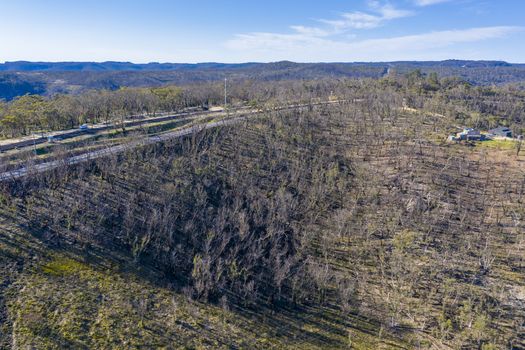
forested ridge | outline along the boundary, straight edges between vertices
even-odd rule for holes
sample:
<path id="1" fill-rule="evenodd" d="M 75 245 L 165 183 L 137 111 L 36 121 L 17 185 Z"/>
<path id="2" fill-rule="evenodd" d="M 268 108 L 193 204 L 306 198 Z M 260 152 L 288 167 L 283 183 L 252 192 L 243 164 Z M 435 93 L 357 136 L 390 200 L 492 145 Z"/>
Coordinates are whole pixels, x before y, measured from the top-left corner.
<path id="1" fill-rule="evenodd" d="M 525 193 L 524 156 L 516 141 L 446 142 L 446 137 L 460 126 L 484 129 L 506 124 L 519 136 L 525 129 L 524 91 L 517 86 L 481 87 L 459 78 L 446 78 L 416 70 L 405 74 L 393 73 L 381 79 L 334 79 L 245 84 L 231 91 L 230 100 L 259 107 L 261 112 L 239 122 L 165 142 L 134 148 L 120 154 L 57 169 L 1 184 L 0 283 L 1 346 L 7 348 L 131 348 L 348 349 L 525 349 L 524 198 Z M 135 113 L 221 102 L 220 84 L 171 87 L 151 105 L 130 103 L 156 96 L 155 89 L 129 89 L 56 97 L 68 100 L 75 109 L 83 100 L 87 106 L 105 106 L 89 100 L 105 96 Z M 52 107 L 56 100 L 28 95 L 3 106 L 9 114 L 30 98 Z M 272 107 L 304 102 L 305 108 L 278 111 Z M 163 97 L 175 105 L 161 105 Z"/>
<path id="2" fill-rule="evenodd" d="M 418 69 L 427 74 L 435 71 L 441 78 L 450 77 L 459 77 L 473 85 L 487 86 L 514 83 L 521 84 L 525 79 L 525 66 L 521 64 L 513 64 L 501 61 L 482 61 L 446 60 L 441 61 L 362 62 L 346 63 L 298 63 L 286 61 L 267 63 L 249 63 L 233 64 L 211 63 L 186 64 L 164 63 L 135 64 L 126 62 L 6 62 L 0 65 L 0 99 L 10 100 L 28 93 L 50 96 L 60 93 L 76 94 L 93 89 L 115 90 L 126 87 L 161 87 L 167 85 L 184 85 L 219 82 L 226 78 L 237 84 L 251 80 L 262 82 L 266 81 L 273 82 L 279 81 L 345 78 L 355 79 L 372 78 L 376 79 L 386 76 L 392 71 L 403 75 Z"/>

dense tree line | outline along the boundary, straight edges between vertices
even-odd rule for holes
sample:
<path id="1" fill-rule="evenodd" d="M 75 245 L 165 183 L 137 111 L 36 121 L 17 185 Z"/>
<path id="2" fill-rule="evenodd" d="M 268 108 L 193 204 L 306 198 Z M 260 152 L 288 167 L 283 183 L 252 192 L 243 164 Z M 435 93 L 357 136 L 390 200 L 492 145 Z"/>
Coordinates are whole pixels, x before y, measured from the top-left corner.
<path id="1" fill-rule="evenodd" d="M 0 135 L 4 137 L 15 137 L 43 131 L 58 130 L 77 127 L 83 123 L 120 122 L 125 118 L 136 116 L 155 116 L 156 113 L 177 111 L 187 107 L 208 107 L 212 105 L 222 105 L 224 100 L 224 88 L 222 83 L 188 85 L 183 87 L 169 86 L 154 88 L 121 88 L 117 90 L 93 90 L 78 94 L 57 94 L 50 97 L 28 94 L 7 102 L 0 100 Z M 228 81 L 227 96 L 229 105 L 236 105 L 240 103 L 250 103 L 254 105 L 268 102 L 280 104 L 326 98 L 331 90 L 340 83 L 325 80 L 304 82 L 291 81 L 278 85 L 267 83 L 257 83 L 251 80 Z M 284 100 L 290 96 L 295 97 L 289 101 Z"/>
<path id="2" fill-rule="evenodd" d="M 63 129 L 68 128 L 74 128 L 83 123 L 96 123 L 113 121 L 136 114 L 148 114 L 155 115 L 156 112 L 177 110 L 191 105 L 195 102 L 187 97 L 182 89 L 175 87 L 166 87 L 150 89 L 125 88 L 114 91 L 105 90 L 95 91 L 90 91 L 80 95 L 56 95 L 50 98 L 46 98 L 39 95 L 25 95 L 7 103 L 3 103 L 0 112 L 0 131 L 3 137 L 10 137 L 26 135 L 32 132 Z"/>

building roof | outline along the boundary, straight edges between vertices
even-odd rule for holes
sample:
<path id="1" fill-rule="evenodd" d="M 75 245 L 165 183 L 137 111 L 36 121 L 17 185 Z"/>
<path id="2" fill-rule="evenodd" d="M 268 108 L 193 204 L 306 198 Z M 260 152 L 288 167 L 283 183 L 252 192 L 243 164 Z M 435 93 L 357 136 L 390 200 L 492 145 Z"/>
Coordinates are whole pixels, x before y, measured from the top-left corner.
<path id="1" fill-rule="evenodd" d="M 503 126 L 499 126 L 499 127 L 489 130 L 490 133 L 506 133 L 511 132 L 510 128 Z"/>
<path id="2" fill-rule="evenodd" d="M 476 129 L 472 128 L 464 128 L 462 132 L 458 133 L 458 135 L 476 135 L 480 134 L 480 131 Z"/>

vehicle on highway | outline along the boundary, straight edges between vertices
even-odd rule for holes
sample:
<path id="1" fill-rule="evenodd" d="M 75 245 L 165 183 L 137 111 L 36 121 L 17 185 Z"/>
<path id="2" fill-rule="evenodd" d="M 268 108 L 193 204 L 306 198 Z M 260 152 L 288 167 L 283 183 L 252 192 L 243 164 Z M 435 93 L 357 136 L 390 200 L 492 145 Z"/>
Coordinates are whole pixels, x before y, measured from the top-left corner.
<path id="1" fill-rule="evenodd" d="M 88 124 L 83 124 L 81 125 L 80 125 L 79 129 L 82 131 L 88 130 L 89 128 Z"/>
<path id="2" fill-rule="evenodd" d="M 52 135 L 47 137 L 47 142 L 52 143 L 54 143 L 62 140 L 62 138 L 56 136 L 52 136 Z"/>

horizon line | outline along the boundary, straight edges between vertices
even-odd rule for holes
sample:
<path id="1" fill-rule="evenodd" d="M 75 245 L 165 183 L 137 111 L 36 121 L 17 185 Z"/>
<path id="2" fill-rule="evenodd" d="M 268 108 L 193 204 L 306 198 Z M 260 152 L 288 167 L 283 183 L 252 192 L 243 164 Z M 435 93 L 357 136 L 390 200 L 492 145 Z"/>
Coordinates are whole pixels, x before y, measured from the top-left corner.
<path id="1" fill-rule="evenodd" d="M 351 64 L 374 63 L 393 63 L 416 62 L 448 62 L 453 61 L 476 62 L 498 62 L 510 64 L 525 64 L 525 62 L 511 62 L 500 59 L 481 59 L 477 60 L 469 59 L 447 58 L 449 59 L 437 60 L 400 60 L 386 61 L 382 60 L 378 61 L 304 61 L 304 62 L 288 60 L 268 61 L 255 61 L 233 62 L 209 61 L 187 62 L 163 61 L 165 62 L 156 61 L 144 62 L 120 61 L 112 60 L 96 61 L 84 60 L 78 61 L 74 60 L 52 61 L 39 60 L 35 61 L 21 59 L 19 60 L 11 60 L 0 62 L 0 65 L 3 65 L 17 63 L 31 63 L 56 64 L 79 63 L 92 63 L 96 64 L 113 63 L 125 64 L 142 65 L 158 64 L 159 65 L 174 64 L 187 65 L 210 64 L 223 64 L 228 65 L 251 64 L 293 63 L 300 64 Z"/>

